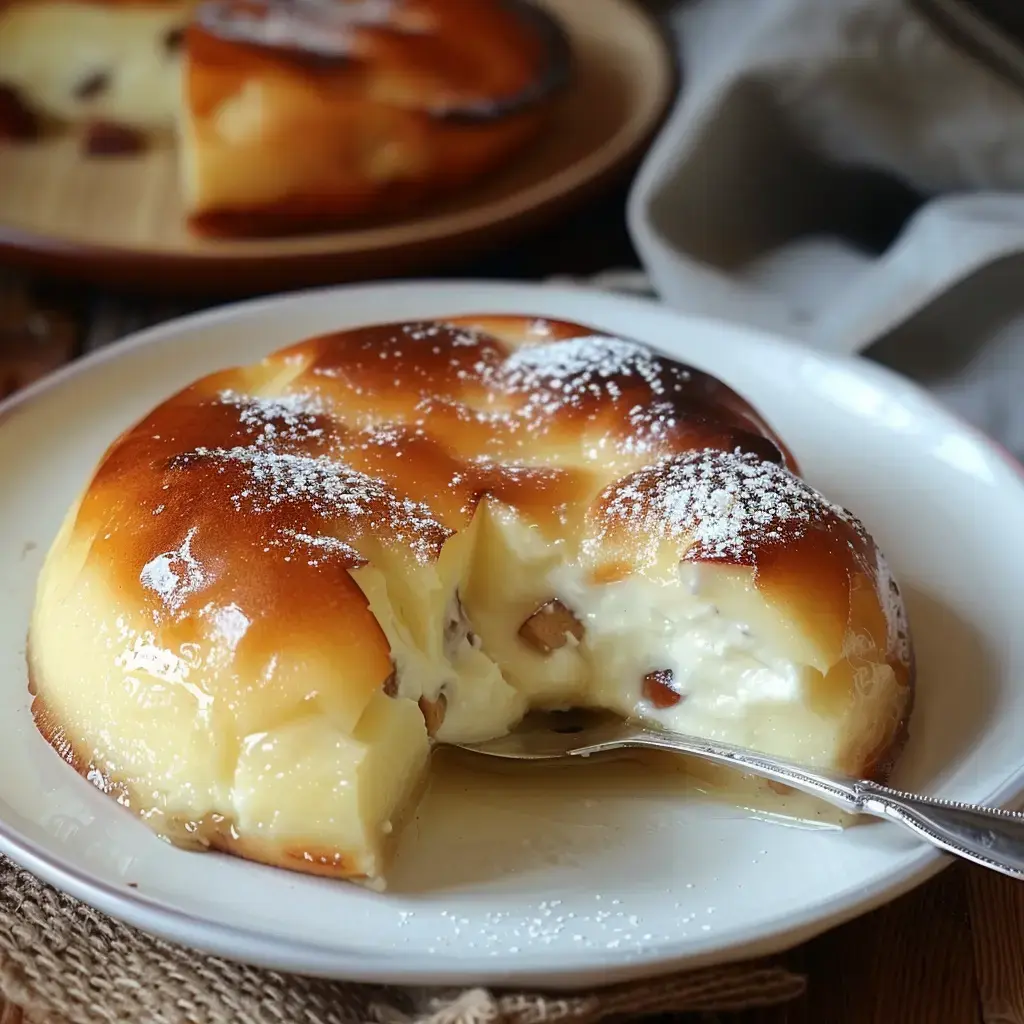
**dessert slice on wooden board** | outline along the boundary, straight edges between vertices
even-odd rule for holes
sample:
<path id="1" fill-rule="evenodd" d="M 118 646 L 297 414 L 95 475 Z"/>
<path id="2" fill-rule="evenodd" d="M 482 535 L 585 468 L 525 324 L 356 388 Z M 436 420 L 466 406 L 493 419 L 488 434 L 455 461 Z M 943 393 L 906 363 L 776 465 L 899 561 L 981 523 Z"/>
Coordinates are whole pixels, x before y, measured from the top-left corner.
<path id="1" fill-rule="evenodd" d="M 17 0 L 0 4 L 0 139 L 28 143 L 45 134 L 72 133 L 80 153 L 92 158 L 140 154 L 158 142 L 177 144 L 185 217 L 190 228 L 201 235 L 250 237 L 310 233 L 411 211 L 498 172 L 540 134 L 570 76 L 569 45 L 559 22 L 541 8 L 520 0 L 479 0 L 463 5 L 424 0 L 78 0 Z"/>

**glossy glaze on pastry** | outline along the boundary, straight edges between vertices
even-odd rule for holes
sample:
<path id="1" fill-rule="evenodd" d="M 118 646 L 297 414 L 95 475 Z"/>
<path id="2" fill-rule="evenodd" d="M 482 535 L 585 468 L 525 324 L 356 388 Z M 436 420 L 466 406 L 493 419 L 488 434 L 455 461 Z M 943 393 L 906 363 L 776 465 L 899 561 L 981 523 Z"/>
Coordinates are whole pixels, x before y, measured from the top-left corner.
<path id="1" fill-rule="evenodd" d="M 317 230 L 370 217 L 403 215 L 436 196 L 451 195 L 512 159 L 543 127 L 569 72 L 568 47 L 559 29 L 541 10 L 519 0 L 350 0 L 346 3 L 305 0 L 285 6 L 280 0 L 210 0 L 200 6 L 186 40 L 187 55 L 183 166 L 186 208 L 192 226 L 203 233 L 239 235 Z"/>
<path id="2" fill-rule="evenodd" d="M 113 444 L 61 529 L 42 571 L 30 639 L 36 722 L 63 757 L 166 835 L 299 870 L 377 881 L 383 875 L 387 839 L 414 804 L 432 739 L 457 742 L 502 735 L 531 707 L 595 706 L 831 768 L 884 777 L 904 738 L 913 694 L 913 657 L 902 600 L 881 553 L 860 522 L 804 483 L 786 446 L 753 407 L 724 383 L 625 339 L 542 318 L 483 316 L 364 327 L 306 340 L 251 366 L 214 373 L 169 399 Z"/>

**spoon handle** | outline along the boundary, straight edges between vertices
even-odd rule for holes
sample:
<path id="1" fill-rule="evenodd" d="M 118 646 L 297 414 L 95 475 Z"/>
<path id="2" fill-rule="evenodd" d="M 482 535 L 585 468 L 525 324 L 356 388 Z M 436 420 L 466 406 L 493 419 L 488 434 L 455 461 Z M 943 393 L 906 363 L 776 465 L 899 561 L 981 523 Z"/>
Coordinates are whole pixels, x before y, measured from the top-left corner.
<path id="1" fill-rule="evenodd" d="M 860 796 L 860 810 L 865 813 L 897 821 L 940 848 L 973 862 L 1016 878 L 1024 878 L 1024 814 L 992 808 L 913 795 L 866 781 L 855 784 Z"/>
<path id="2" fill-rule="evenodd" d="M 950 853 L 1013 877 L 1024 879 L 1024 813 L 926 797 L 896 790 L 877 783 L 825 773 L 745 749 L 692 737 L 640 729 L 614 741 L 583 746 L 570 753 L 585 756 L 605 750 L 626 747 L 646 747 L 693 755 L 780 782 L 822 799 L 848 812 L 871 815 L 901 824 L 932 844 Z"/>

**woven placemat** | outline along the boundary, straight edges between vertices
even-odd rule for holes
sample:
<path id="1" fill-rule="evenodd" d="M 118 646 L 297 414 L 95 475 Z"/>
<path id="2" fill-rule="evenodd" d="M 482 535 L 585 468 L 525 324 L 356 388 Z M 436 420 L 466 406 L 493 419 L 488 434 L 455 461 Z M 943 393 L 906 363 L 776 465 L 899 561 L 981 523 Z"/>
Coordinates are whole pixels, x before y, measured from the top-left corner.
<path id="1" fill-rule="evenodd" d="M 764 962 L 719 967 L 572 996 L 546 996 L 539 993 L 409 989 L 331 982 L 251 967 L 202 954 L 155 938 L 116 921 L 54 889 L 4 858 L 0 858 L 0 995 L 22 1008 L 32 1024 L 297 1024 L 550 1024 L 561 1021 L 588 1024 L 599 1020 L 674 1012 L 736 1010 L 788 1001 L 802 994 L 806 981 L 777 964 Z"/>

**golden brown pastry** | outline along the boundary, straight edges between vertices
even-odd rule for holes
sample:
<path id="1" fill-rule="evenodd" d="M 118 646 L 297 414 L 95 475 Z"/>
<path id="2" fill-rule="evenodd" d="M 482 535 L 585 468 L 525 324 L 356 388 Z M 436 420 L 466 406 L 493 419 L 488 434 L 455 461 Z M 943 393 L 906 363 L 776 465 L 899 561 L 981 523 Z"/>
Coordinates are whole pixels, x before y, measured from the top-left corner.
<path id="1" fill-rule="evenodd" d="M 568 73 L 568 49 L 559 28 L 540 8 L 518 0 L 210 0 L 201 5 L 187 36 L 186 110 L 183 122 L 183 175 L 186 210 L 193 228 L 211 234 L 261 234 L 323 229 L 364 218 L 401 215 L 433 198 L 453 193 L 510 161 L 543 127 Z"/>
<path id="2" fill-rule="evenodd" d="M 35 719 L 42 733 L 76 769 L 169 837 L 304 871 L 380 883 L 388 840 L 415 802 L 432 741 L 475 741 L 504 734 L 532 707 L 598 706 L 660 725 L 749 746 L 823 767 L 883 778 L 904 739 L 914 689 L 912 651 L 902 601 L 884 559 L 860 522 L 806 485 L 780 439 L 748 403 L 720 381 L 641 346 L 570 323 L 520 317 L 482 317 L 365 327 L 306 340 L 248 367 L 212 374 L 171 398 L 113 443 L 60 530 L 42 569 L 29 640 Z"/>

